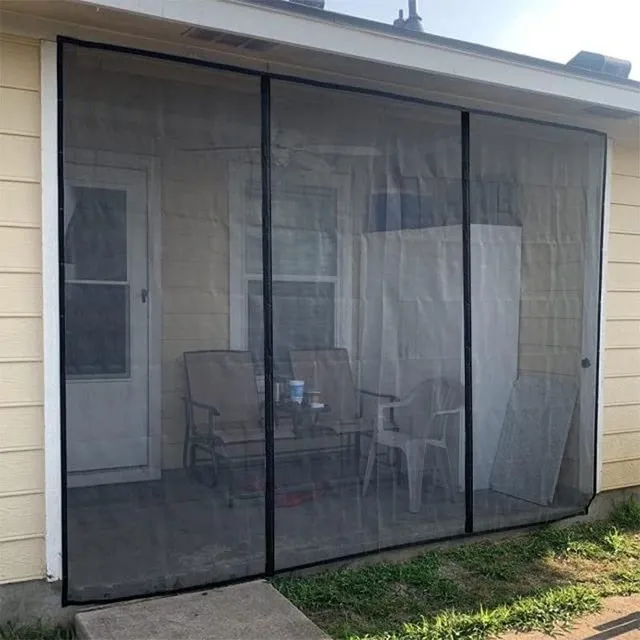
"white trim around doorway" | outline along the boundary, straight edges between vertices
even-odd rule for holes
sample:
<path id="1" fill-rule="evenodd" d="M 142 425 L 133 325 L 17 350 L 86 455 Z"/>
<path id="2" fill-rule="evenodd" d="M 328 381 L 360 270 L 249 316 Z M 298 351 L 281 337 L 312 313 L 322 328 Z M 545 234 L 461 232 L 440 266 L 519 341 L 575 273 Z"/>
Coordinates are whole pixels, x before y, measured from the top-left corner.
<path id="1" fill-rule="evenodd" d="M 115 482 L 130 482 L 160 479 L 162 464 L 161 392 L 162 291 L 161 282 L 161 214 L 160 160 L 156 157 L 103 151 L 75 149 L 66 149 L 64 162 L 88 166 L 141 171 L 146 175 L 147 201 L 147 244 L 149 307 L 148 350 L 148 407 L 149 463 L 147 467 L 133 468 L 125 472 L 121 470 L 116 474 L 110 471 L 96 471 L 86 475 L 91 477 L 91 484 L 107 484 Z M 88 478 L 84 477 L 79 483 L 75 478 L 69 478 L 68 487 L 85 486 Z"/>
<path id="2" fill-rule="evenodd" d="M 85 472 L 67 472 L 67 488 L 160 479 L 161 475 L 161 315 L 161 254 L 160 177 L 159 160 L 155 157 L 71 148 L 65 150 L 65 172 L 74 167 L 85 167 L 91 176 L 99 169 L 102 174 L 129 172 L 138 175 L 146 193 L 146 237 L 142 238 L 146 245 L 147 251 L 148 323 L 147 388 L 148 464 L 143 467 L 120 468 L 115 470 L 101 470 Z M 65 189 L 71 179 L 71 173 L 65 173 Z M 96 184 L 104 184 L 100 178 Z"/>

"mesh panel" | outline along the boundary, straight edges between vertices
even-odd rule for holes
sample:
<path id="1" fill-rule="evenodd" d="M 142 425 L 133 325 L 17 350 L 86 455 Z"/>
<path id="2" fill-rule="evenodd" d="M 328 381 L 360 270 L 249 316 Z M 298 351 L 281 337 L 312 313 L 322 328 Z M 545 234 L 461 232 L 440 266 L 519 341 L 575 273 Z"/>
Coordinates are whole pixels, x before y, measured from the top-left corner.
<path id="1" fill-rule="evenodd" d="M 460 414 L 448 422 L 441 448 L 425 444 L 431 427 L 426 424 L 439 405 L 426 393 L 417 393 L 418 401 L 404 402 L 424 380 L 450 378 L 462 388 L 462 272 L 460 115 L 456 112 L 279 83 L 272 83 L 273 205 L 274 235 L 282 226 L 304 250 L 305 259 L 289 263 L 273 276 L 276 281 L 329 282 L 334 285 L 327 302 L 334 327 L 332 348 L 321 348 L 322 333 L 313 322 L 298 327 L 296 334 L 281 330 L 281 299 L 273 298 L 275 351 L 289 351 L 292 378 L 303 385 L 302 406 L 291 416 L 281 414 L 280 423 L 297 422 L 299 454 L 294 458 L 276 442 L 276 567 L 283 568 L 464 531 L 464 472 L 459 463 L 465 442 Z M 376 424 L 379 410 L 388 415 L 393 402 L 401 402 L 397 423 Z M 337 440 L 332 447 L 314 447 L 314 437 L 332 433 Z M 302 288 L 295 301 L 298 309 L 313 303 Z M 413 462 L 418 450 L 424 454 L 418 471 Z M 363 479 L 369 459 L 369 480 Z"/>
<path id="2" fill-rule="evenodd" d="M 261 371 L 247 351 L 237 352 L 247 333 L 247 318 L 236 314 L 237 300 L 244 300 L 245 281 L 230 274 L 230 249 L 243 196 L 233 173 L 234 162 L 259 179 L 260 113 L 259 81 L 140 57 L 64 46 L 65 231 L 64 236 L 66 311 L 66 407 L 68 571 L 69 598 L 80 601 L 148 594 L 264 573 L 264 434 L 262 400 L 258 393 Z M 261 272 L 260 253 L 252 264 Z"/>
<path id="3" fill-rule="evenodd" d="M 475 529 L 481 530 L 557 518 L 584 509 L 593 495 L 598 293 L 604 138 L 586 133 L 483 116 L 471 116 L 472 286 L 474 374 L 474 487 L 476 492 Z M 488 495 L 499 495 L 501 500 L 489 505 Z"/>
<path id="4" fill-rule="evenodd" d="M 270 544 L 279 570 L 364 552 L 461 534 L 472 521 L 476 531 L 554 519 L 583 510 L 593 493 L 600 231 L 604 142 L 598 135 L 486 116 L 470 116 L 470 262 L 473 387 L 464 389 L 462 114 L 455 110 L 279 81 L 272 81 L 271 176 L 272 307 L 264 307 L 260 95 L 259 79 L 120 53 L 107 53 L 64 45 L 64 103 L 65 205 L 61 240 L 64 256 L 65 313 L 68 595 L 74 602 L 136 596 L 264 574 Z M 265 496 L 265 309 L 273 325 L 275 488 Z M 465 495 L 465 395 L 473 394 L 473 494 Z M 275 510 L 275 539 L 265 538 L 265 512 Z"/>

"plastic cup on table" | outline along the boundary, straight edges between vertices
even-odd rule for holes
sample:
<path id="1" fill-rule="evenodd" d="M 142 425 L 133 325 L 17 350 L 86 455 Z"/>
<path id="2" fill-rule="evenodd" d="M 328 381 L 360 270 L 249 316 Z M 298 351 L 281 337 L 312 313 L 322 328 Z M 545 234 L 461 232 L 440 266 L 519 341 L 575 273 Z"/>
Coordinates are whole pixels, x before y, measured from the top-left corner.
<path id="1" fill-rule="evenodd" d="M 304 381 L 300 380 L 290 380 L 289 383 L 290 398 L 293 403 L 302 404 L 303 400 L 304 392 Z"/>

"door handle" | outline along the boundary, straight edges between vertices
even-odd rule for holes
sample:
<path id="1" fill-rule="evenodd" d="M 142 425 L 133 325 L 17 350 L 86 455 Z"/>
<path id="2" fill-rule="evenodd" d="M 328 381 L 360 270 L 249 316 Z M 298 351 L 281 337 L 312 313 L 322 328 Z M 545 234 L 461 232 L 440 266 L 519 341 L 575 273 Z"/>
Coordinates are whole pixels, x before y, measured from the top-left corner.
<path id="1" fill-rule="evenodd" d="M 591 367 L 591 362 L 589 358 L 585 357 L 586 358 L 583 358 L 581 362 L 581 366 L 583 369 L 587 369 Z"/>
<path id="2" fill-rule="evenodd" d="M 148 289 L 144 288 L 142 288 L 140 294 L 142 303 L 146 303 L 148 299 L 149 295 L 149 293 Z"/>

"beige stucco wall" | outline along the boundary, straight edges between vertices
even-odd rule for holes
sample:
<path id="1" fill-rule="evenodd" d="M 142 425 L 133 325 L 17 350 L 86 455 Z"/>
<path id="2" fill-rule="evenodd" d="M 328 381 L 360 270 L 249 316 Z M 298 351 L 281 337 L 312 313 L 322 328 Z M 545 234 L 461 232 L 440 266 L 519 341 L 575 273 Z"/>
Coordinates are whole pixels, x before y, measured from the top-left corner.
<path id="1" fill-rule="evenodd" d="M 40 97 L 39 42 L 0 35 L 0 583 L 43 577 L 44 571 L 44 489 L 42 343 L 41 243 L 40 220 Z"/>
<path id="2" fill-rule="evenodd" d="M 602 489 L 610 489 L 640 485 L 640 141 L 626 139 L 613 142 L 611 205 L 608 245 L 605 341 L 603 414 Z"/>

